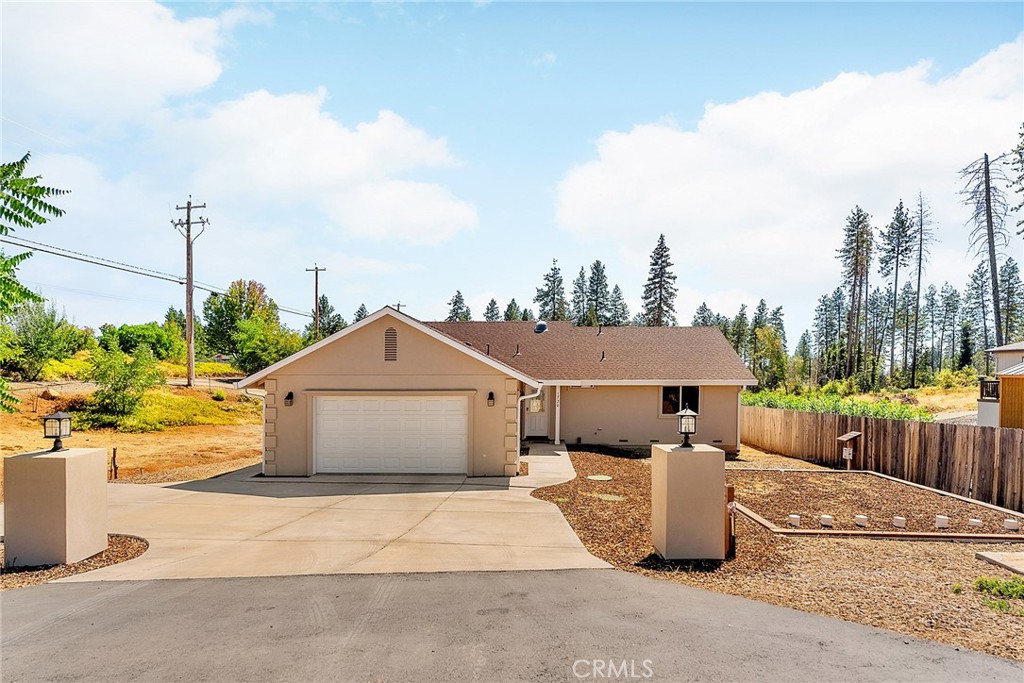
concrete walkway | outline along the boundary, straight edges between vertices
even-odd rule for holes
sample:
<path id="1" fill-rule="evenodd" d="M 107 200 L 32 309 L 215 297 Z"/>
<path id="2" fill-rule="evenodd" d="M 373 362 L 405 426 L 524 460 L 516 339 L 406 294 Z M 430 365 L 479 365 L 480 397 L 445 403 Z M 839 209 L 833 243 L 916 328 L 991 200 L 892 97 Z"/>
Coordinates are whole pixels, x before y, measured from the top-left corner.
<path id="1" fill-rule="evenodd" d="M 315 576 L 234 579 L 47 584 L 4 593 L 0 624 L 0 651 L 4 681 L 288 681 L 431 682 L 444 681 L 529 682 L 601 680 L 808 682 L 928 681 L 1021 683 L 1024 669 L 1017 663 L 860 625 L 617 571 L 573 570 L 569 571 Z"/>
<path id="2" fill-rule="evenodd" d="M 474 478 L 440 475 L 320 475 L 308 478 L 262 478 L 257 466 L 209 480 L 167 485 L 109 484 L 108 489 L 108 531 L 141 536 L 150 542 L 150 550 L 134 560 L 61 580 L 67 582 L 358 573 L 537 570 L 609 567 L 587 552 L 556 506 L 530 497 L 531 490 L 575 477 L 568 455 L 549 446 L 532 448 L 529 477 Z"/>

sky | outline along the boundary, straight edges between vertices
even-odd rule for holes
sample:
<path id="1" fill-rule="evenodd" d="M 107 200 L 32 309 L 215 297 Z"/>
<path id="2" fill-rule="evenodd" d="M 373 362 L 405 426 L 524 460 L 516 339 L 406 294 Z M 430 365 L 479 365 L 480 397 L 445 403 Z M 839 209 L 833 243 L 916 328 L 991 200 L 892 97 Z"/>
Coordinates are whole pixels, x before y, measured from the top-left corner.
<path id="1" fill-rule="evenodd" d="M 910 204 L 920 191 L 930 204 L 937 236 L 924 281 L 963 287 L 974 265 L 957 171 L 986 152 L 994 157 L 1014 148 L 1024 116 L 1024 7 L 1019 3 L 306 3 L 26 3 L 7 0 L 0 5 L 0 155 L 6 163 L 31 152 L 30 172 L 71 193 L 57 200 L 67 215 L 17 236 L 162 272 L 184 274 L 184 240 L 170 225 L 190 195 L 211 223 L 195 243 L 195 279 L 222 288 L 238 278 L 259 280 L 280 306 L 309 311 L 314 305 L 312 266 L 322 267 L 320 290 L 348 320 L 362 302 L 372 311 L 395 302 L 423 321 L 445 317 L 454 291 L 461 290 L 478 320 L 490 298 L 528 305 L 555 258 L 569 287 L 578 270 L 599 258 L 636 313 L 658 234 L 666 236 L 678 278 L 677 313 L 685 325 L 702 302 L 731 317 L 741 304 L 783 306 L 791 345 L 810 322 L 817 298 L 839 285 L 838 249 L 846 216 L 859 204 L 883 228 L 900 200 Z M 20 278 L 84 326 L 161 321 L 168 307 L 184 308 L 184 287 L 36 252 L 20 269 Z M 1005 255 L 1024 260 L 1024 242 L 1014 237 Z M 309 319 L 283 313 L 282 322 L 300 329 Z"/>

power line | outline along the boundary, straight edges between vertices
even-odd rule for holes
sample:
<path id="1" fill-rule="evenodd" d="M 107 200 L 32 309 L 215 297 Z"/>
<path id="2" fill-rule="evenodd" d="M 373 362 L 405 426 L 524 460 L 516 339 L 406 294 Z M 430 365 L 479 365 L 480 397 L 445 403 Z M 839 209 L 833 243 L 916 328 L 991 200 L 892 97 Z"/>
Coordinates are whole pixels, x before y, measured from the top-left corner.
<path id="1" fill-rule="evenodd" d="M 150 278 L 171 282 L 181 285 L 185 284 L 185 278 L 171 274 L 73 251 L 64 248 L 33 241 L 20 237 L 0 236 L 0 242 L 6 243 L 32 251 L 37 251 L 90 264 L 96 265 Z M 224 295 L 228 290 L 203 283 L 195 282 L 195 288 L 217 295 Z M 314 317 L 310 313 L 292 308 L 278 305 L 277 311 L 310 318 Z"/>

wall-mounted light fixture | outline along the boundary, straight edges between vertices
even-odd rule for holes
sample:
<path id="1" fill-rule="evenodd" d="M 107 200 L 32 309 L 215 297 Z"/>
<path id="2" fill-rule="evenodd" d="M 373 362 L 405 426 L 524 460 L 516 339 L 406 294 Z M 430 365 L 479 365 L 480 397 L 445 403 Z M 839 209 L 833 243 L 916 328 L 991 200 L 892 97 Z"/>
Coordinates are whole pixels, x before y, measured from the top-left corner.
<path id="1" fill-rule="evenodd" d="M 293 405 L 294 399 L 293 392 L 288 392 L 284 399 L 284 406 L 289 407 Z"/>
<path id="2" fill-rule="evenodd" d="M 489 392 L 487 398 L 487 405 L 492 408 L 495 404 L 495 399 L 494 392 Z"/>

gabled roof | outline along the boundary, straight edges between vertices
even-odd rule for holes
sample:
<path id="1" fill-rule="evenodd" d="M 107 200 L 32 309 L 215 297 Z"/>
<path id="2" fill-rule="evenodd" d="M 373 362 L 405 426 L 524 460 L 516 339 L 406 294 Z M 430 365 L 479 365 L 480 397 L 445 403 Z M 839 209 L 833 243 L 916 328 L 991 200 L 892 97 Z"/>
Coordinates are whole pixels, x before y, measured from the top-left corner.
<path id="1" fill-rule="evenodd" d="M 1024 376 L 1024 362 L 1005 369 L 996 373 L 996 377 L 1007 376 Z"/>
<path id="2" fill-rule="evenodd" d="M 321 349 L 384 317 L 390 317 L 400 321 L 445 344 L 531 386 L 538 387 L 538 381 L 515 368 L 462 343 L 415 319 L 390 307 L 384 307 L 366 318 L 316 343 L 311 345 L 252 375 L 236 382 L 236 388 L 241 389 L 259 384 L 270 375 L 281 368 Z"/>
<path id="3" fill-rule="evenodd" d="M 985 352 L 1001 352 L 1024 351 L 1024 341 L 1008 344 L 1001 346 L 988 349 Z"/>
<path id="4" fill-rule="evenodd" d="M 535 322 L 475 322 L 431 322 L 426 324 L 547 384 L 614 384 L 625 385 L 687 383 L 697 384 L 756 385 L 757 381 L 719 330 L 713 327 L 577 327 L 568 322 L 549 322 L 545 332 L 535 333 Z"/>

